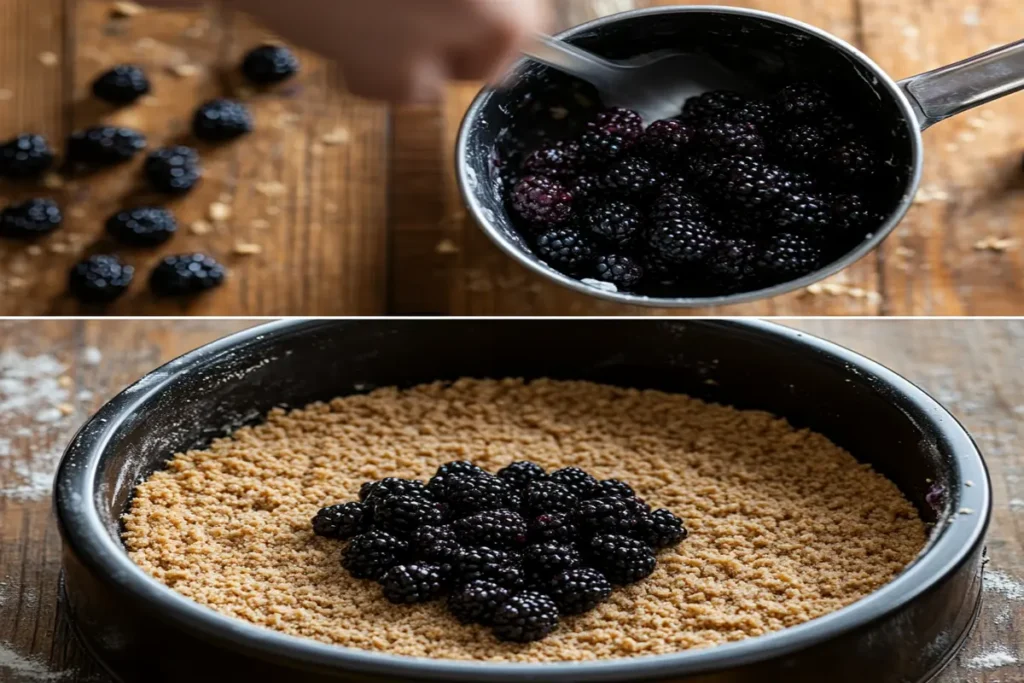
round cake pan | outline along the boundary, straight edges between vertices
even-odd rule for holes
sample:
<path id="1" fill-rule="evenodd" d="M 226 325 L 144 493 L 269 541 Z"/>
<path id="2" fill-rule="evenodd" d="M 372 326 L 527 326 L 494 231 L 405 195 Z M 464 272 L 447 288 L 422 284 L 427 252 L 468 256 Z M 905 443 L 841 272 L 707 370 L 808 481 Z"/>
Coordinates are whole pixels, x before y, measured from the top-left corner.
<path id="1" fill-rule="evenodd" d="M 152 372 L 114 398 L 83 426 L 65 453 L 55 483 L 55 507 L 62 536 L 65 599 L 72 624 L 84 645 L 121 681 L 250 681 L 670 681 L 692 683 L 865 683 L 914 683 L 930 680 L 955 653 L 972 626 L 980 604 L 984 536 L 990 513 L 990 483 L 976 444 L 951 415 L 919 388 L 874 362 L 826 341 L 770 323 L 711 321 L 282 321 L 248 330 L 200 348 Z M 686 393 L 709 401 L 766 410 L 824 434 L 896 482 L 932 528 L 926 549 L 899 577 L 870 596 L 826 616 L 775 633 L 717 647 L 665 655 L 577 663 L 509 664 L 421 659 L 356 650 L 289 636 L 219 614 L 163 586 L 131 562 L 120 539 L 120 521 L 135 487 L 175 452 L 202 445 L 280 405 L 295 406 L 387 385 L 403 386 L 462 377 L 570 378 Z"/>

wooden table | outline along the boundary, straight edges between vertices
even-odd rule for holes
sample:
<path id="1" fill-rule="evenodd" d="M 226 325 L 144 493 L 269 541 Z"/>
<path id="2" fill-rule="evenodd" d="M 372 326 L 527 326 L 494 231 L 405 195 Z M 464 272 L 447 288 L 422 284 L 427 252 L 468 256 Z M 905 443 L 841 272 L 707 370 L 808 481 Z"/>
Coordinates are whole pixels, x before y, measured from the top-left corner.
<path id="1" fill-rule="evenodd" d="M 248 326 L 246 321 L 182 321 L 173 323 L 136 321 L 0 322 L 0 336 L 5 342 L 0 355 L 0 379 L 10 378 L 12 366 L 42 383 L 42 389 L 19 393 L 21 404 L 12 408 L 12 394 L 0 386 L 0 434 L 5 435 L 0 465 L 0 679 L 6 683 L 53 681 L 108 683 L 70 636 L 57 599 L 60 543 L 51 515 L 46 485 L 60 451 L 81 422 L 119 389 L 159 364 L 202 343 Z M 993 480 L 996 506 L 988 539 L 989 564 L 981 620 L 960 656 L 939 679 L 937 683 L 1019 683 L 1024 680 L 1024 577 L 1024 459 L 1017 445 L 1024 439 L 1024 377 L 1018 361 L 1024 354 L 1024 324 L 1020 321 L 829 321 L 804 321 L 796 325 L 853 348 L 889 366 L 929 391 L 961 419 L 985 452 Z M 45 411 L 65 410 L 68 415 L 52 423 Z M 15 677 L 11 664 L 20 666 L 21 678 Z M 11 359 L 10 351 L 21 353 L 25 358 Z M 37 358 L 43 348 L 52 358 Z"/>
<path id="2" fill-rule="evenodd" d="M 259 129 L 247 139 L 204 154 L 207 177 L 195 192 L 173 204 L 183 225 L 182 234 L 160 250 L 122 250 L 138 270 L 140 282 L 108 312 L 118 314 L 265 315 L 461 314 L 468 315 L 648 314 L 652 311 L 599 302 L 538 279 L 500 253 L 467 217 L 454 184 L 452 146 L 460 119 L 478 85 L 455 85 L 441 107 L 389 109 L 330 90 L 330 67 L 306 54 L 302 79 L 271 94 L 255 94 L 240 87 L 235 69 L 240 55 L 266 35 L 245 17 L 215 8 L 201 12 L 146 12 L 129 18 L 111 19 L 111 2 L 90 0 L 5 0 L 0 6 L 0 136 L 33 129 L 59 142 L 71 130 L 102 120 L 141 128 L 155 146 L 181 134 L 197 101 L 227 92 L 251 102 Z M 1024 175 L 1020 168 L 1024 139 L 1024 97 L 1016 95 L 928 131 L 924 191 L 908 218 L 882 248 L 832 280 L 825 290 L 699 313 L 742 315 L 971 315 L 1024 313 L 1024 262 L 1017 242 L 1024 213 Z M 895 77 L 906 77 L 1024 36 L 1024 17 L 1017 0 L 752 0 L 739 4 L 786 14 L 825 28 L 863 49 Z M 138 199 L 138 163 L 85 180 L 50 177 L 46 193 L 64 201 L 66 228 L 35 246 L 0 244 L 0 314 L 88 314 L 64 294 L 67 269 L 82 253 L 112 248 L 102 237 L 102 223 L 113 210 Z M 228 285 L 190 304 L 154 300 L 142 280 L 161 255 L 203 249 L 222 259 L 233 271 Z M 105 110 L 88 96 L 88 84 L 97 73 L 119 61 L 143 64 L 155 82 L 155 96 L 122 111 Z M 552 0 L 564 27 L 601 14 L 670 0 Z M 6 201 L 40 192 L 39 188 L 0 187 Z M 231 214 L 218 222 L 208 217 L 214 204 L 223 204 Z"/>

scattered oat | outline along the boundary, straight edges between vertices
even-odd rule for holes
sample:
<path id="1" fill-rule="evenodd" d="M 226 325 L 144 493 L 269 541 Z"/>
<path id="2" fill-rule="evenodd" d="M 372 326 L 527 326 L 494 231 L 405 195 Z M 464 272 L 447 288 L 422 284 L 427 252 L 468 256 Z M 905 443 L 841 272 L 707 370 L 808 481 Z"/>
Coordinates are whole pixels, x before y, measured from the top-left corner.
<path id="1" fill-rule="evenodd" d="M 49 245 L 49 249 L 52 253 L 61 254 L 67 253 L 69 250 L 69 245 L 59 242 L 54 242 Z"/>
<path id="2" fill-rule="evenodd" d="M 157 41 L 150 37 L 144 37 L 135 42 L 135 49 L 142 51 L 146 51 L 151 50 L 157 45 Z"/>
<path id="3" fill-rule="evenodd" d="M 51 67 L 56 66 L 59 62 L 59 58 L 57 54 L 53 52 L 49 51 L 44 51 L 39 56 L 39 60 L 44 66 Z"/>
<path id="4" fill-rule="evenodd" d="M 811 295 L 815 296 L 819 296 L 824 293 L 823 285 L 819 283 L 815 283 L 807 287 L 806 291 Z"/>
<path id="5" fill-rule="evenodd" d="M 966 480 L 965 482 L 965 486 L 969 487 L 973 487 L 974 486 L 974 482 L 971 480 Z"/>
<path id="6" fill-rule="evenodd" d="M 66 389 L 71 387 L 74 383 L 73 379 L 70 376 L 64 375 L 59 377 L 57 381 L 59 386 Z"/>
<path id="7" fill-rule="evenodd" d="M 242 255 L 254 255 L 262 253 L 262 248 L 260 245 L 253 243 L 237 242 L 234 246 L 233 251 L 235 254 Z"/>
<path id="8" fill-rule="evenodd" d="M 214 221 L 224 221 L 231 217 L 232 213 L 231 207 L 227 204 L 220 202 L 214 202 L 209 206 L 208 211 L 209 218 Z"/>
<path id="9" fill-rule="evenodd" d="M 286 192 L 287 188 L 283 183 L 277 181 L 257 182 L 255 188 L 258 193 L 268 197 L 279 196 Z"/>
<path id="10" fill-rule="evenodd" d="M 979 25 L 981 20 L 980 17 L 979 8 L 975 6 L 969 6 L 963 10 L 961 20 L 964 25 L 973 27 Z"/>
<path id="11" fill-rule="evenodd" d="M 57 408 L 63 415 L 67 416 L 72 414 L 75 410 L 74 406 L 68 403 L 62 403 L 57 406 Z"/>
<path id="12" fill-rule="evenodd" d="M 895 254 L 900 257 L 905 258 L 910 258 L 916 255 L 916 251 L 910 248 L 902 246 L 900 246 L 895 249 Z"/>
<path id="13" fill-rule="evenodd" d="M 973 128 L 977 129 L 981 129 L 987 126 L 987 121 L 982 118 L 978 117 L 971 117 L 966 120 L 967 125 Z"/>
<path id="14" fill-rule="evenodd" d="M 136 16 L 144 12 L 145 8 L 140 5 L 133 2 L 115 2 L 111 9 L 111 16 L 118 18 L 128 18 Z"/>
<path id="15" fill-rule="evenodd" d="M 14 95 L 13 91 L 8 89 L 4 88 L 0 90 L 0 101 L 7 101 L 12 99 Z"/>
<path id="16" fill-rule="evenodd" d="M 958 510 L 959 514 L 964 515 L 969 515 L 974 513 L 974 509 L 967 507 L 963 507 Z"/>
<path id="17" fill-rule="evenodd" d="M 459 247 L 450 239 L 445 238 L 437 243 L 434 250 L 436 254 L 454 254 L 460 251 Z"/>
<path id="18" fill-rule="evenodd" d="M 974 249 L 978 251 L 984 251 L 1005 252 L 1016 248 L 1017 244 L 1017 239 L 1008 237 L 1002 238 L 992 235 L 990 235 L 978 241 L 974 244 Z"/>
<path id="19" fill-rule="evenodd" d="M 42 254 L 43 250 L 41 246 L 33 244 L 34 245 L 29 245 L 26 249 L 26 253 L 31 256 L 38 256 Z"/>
<path id="20" fill-rule="evenodd" d="M 267 219 L 257 218 L 250 221 L 250 227 L 254 229 L 261 230 L 266 229 L 270 227 L 270 223 Z"/>
<path id="21" fill-rule="evenodd" d="M 551 117 L 555 120 L 563 120 L 567 118 L 569 114 L 568 108 L 560 107 L 551 107 L 550 111 Z"/>
<path id="22" fill-rule="evenodd" d="M 45 175 L 42 181 L 43 185 L 49 189 L 58 189 L 64 186 L 64 181 L 62 177 L 56 173 L 50 172 Z"/>
<path id="23" fill-rule="evenodd" d="M 829 282 L 825 283 L 817 283 L 810 285 L 804 290 L 806 294 L 814 296 L 820 296 L 824 295 L 835 296 L 847 296 L 854 299 L 862 300 L 866 300 L 872 303 L 876 303 L 881 300 L 881 295 L 876 291 L 868 290 L 862 287 L 849 285 L 839 282 Z"/>
<path id="24" fill-rule="evenodd" d="M 934 185 L 920 187 L 913 200 L 913 204 L 922 204 L 935 201 L 940 202 L 949 201 L 950 197 L 949 193 L 942 188 Z"/>
<path id="25" fill-rule="evenodd" d="M 967 143 L 972 142 L 976 139 L 976 135 L 969 131 L 961 131 L 958 135 L 958 139 L 962 142 Z"/>
<path id="26" fill-rule="evenodd" d="M 200 73 L 200 69 L 196 64 L 184 63 L 183 64 L 179 64 L 169 67 L 169 71 L 175 75 L 182 78 L 187 78 L 195 76 Z"/>
<path id="27" fill-rule="evenodd" d="M 212 225 L 208 221 L 199 219 L 190 224 L 190 230 L 193 234 L 200 235 L 204 235 L 210 233 L 212 229 Z"/>
<path id="28" fill-rule="evenodd" d="M 322 143 L 329 146 L 346 144 L 350 141 L 351 135 L 348 129 L 343 127 L 339 127 L 322 136 L 320 139 Z"/>

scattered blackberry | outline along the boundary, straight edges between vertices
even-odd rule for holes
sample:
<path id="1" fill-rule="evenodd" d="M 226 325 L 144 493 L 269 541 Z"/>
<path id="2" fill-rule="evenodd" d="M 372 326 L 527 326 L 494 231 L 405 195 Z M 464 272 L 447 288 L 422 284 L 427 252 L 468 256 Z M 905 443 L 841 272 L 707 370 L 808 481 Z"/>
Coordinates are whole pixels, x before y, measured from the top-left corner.
<path id="1" fill-rule="evenodd" d="M 777 124 L 777 111 L 771 102 L 761 101 L 751 101 L 729 111 L 726 115 L 726 119 L 733 122 L 753 124 L 763 136 L 774 132 Z"/>
<path id="2" fill-rule="evenodd" d="M 573 203 L 575 207 L 584 207 L 598 200 L 603 195 L 603 189 L 599 176 L 591 174 L 583 174 L 576 178 L 569 186 L 569 191 L 573 198 Z"/>
<path id="3" fill-rule="evenodd" d="M 112 104 L 122 105 L 131 103 L 151 91 L 150 82 L 141 68 L 137 66 L 125 64 L 116 66 L 100 75 L 92 82 L 92 92 L 98 98 Z"/>
<path id="4" fill-rule="evenodd" d="M 764 153 L 765 143 L 755 125 L 751 123 L 737 122 L 721 119 L 711 119 L 698 128 L 695 140 L 706 153 L 718 156 L 737 155 L 753 157 L 759 157 Z"/>
<path id="5" fill-rule="evenodd" d="M 836 177 L 845 181 L 851 181 L 855 183 L 862 183 L 871 179 L 877 172 L 881 165 L 875 151 L 862 142 L 855 140 L 840 144 L 831 151 L 826 160 L 829 168 Z"/>
<path id="6" fill-rule="evenodd" d="M 34 178 L 48 170 L 53 164 L 55 156 L 44 136 L 33 134 L 23 134 L 0 145 L 0 176 L 16 179 Z"/>
<path id="7" fill-rule="evenodd" d="M 527 176 L 518 182 L 512 192 L 511 203 L 514 210 L 525 220 L 535 225 L 551 228 L 565 223 L 572 217 L 573 195 L 559 182 L 543 176 Z"/>
<path id="8" fill-rule="evenodd" d="M 410 550 L 416 558 L 432 563 L 443 564 L 448 564 L 452 562 L 460 547 L 455 531 L 449 524 L 439 526 L 422 526 L 414 530 L 409 537 Z"/>
<path id="9" fill-rule="evenodd" d="M 592 475 L 577 467 L 571 466 L 556 470 L 549 475 L 549 481 L 563 486 L 579 500 L 583 500 L 592 496 L 598 487 L 598 482 Z"/>
<path id="10" fill-rule="evenodd" d="M 712 256 L 708 264 L 708 270 L 715 283 L 726 291 L 749 291 L 756 283 L 758 275 L 757 262 L 759 255 L 757 244 L 752 240 L 741 237 L 735 237 L 724 240 L 720 246 Z"/>
<path id="11" fill-rule="evenodd" d="M 567 570 L 577 568 L 580 564 L 580 556 L 575 547 L 554 542 L 547 542 L 528 546 L 523 552 L 522 559 L 527 581 L 533 585 L 538 586 Z"/>
<path id="12" fill-rule="evenodd" d="M 833 196 L 833 211 L 837 226 L 842 231 L 849 232 L 859 230 L 874 230 L 882 224 L 885 218 L 882 214 L 868 206 L 860 196 L 853 194 L 841 194 Z"/>
<path id="13" fill-rule="evenodd" d="M 375 503 L 373 515 L 374 525 L 395 535 L 405 536 L 422 526 L 436 526 L 442 523 L 444 517 L 441 504 L 416 493 L 405 495 L 390 495 Z"/>
<path id="14" fill-rule="evenodd" d="M 546 477 L 546 473 L 543 468 L 535 463 L 527 461 L 516 461 L 501 469 L 497 472 L 497 476 L 513 489 L 518 491 L 522 491 L 526 489 L 528 485 L 534 481 L 542 480 Z"/>
<path id="15" fill-rule="evenodd" d="M 121 211 L 108 218 L 105 225 L 106 231 L 118 241 L 131 246 L 144 247 L 154 246 L 164 243 L 174 235 L 177 229 L 177 223 L 172 213 L 167 209 L 160 207 L 139 207 L 128 210 Z"/>
<path id="16" fill-rule="evenodd" d="M 164 257 L 151 273 L 149 283 L 151 290 L 159 296 L 181 296 L 200 293 L 214 288 L 222 284 L 226 276 L 226 269 L 212 257 L 205 254 L 196 252 Z"/>
<path id="17" fill-rule="evenodd" d="M 459 539 L 463 544 L 471 546 L 483 546 L 499 549 L 519 548 L 527 542 L 527 523 L 519 514 L 507 509 L 486 511 L 466 517 L 453 523 L 453 527 Z"/>
<path id="18" fill-rule="evenodd" d="M 490 581 L 476 580 L 468 583 L 455 590 L 448 598 L 447 605 L 450 612 L 462 623 L 477 623 L 487 625 L 491 623 L 498 608 L 511 597 L 511 591 Z"/>
<path id="19" fill-rule="evenodd" d="M 685 121 L 700 123 L 713 118 L 729 115 L 734 113 L 749 105 L 749 100 L 738 93 L 725 90 L 716 90 L 707 92 L 687 100 L 684 105 L 681 117 Z"/>
<path id="20" fill-rule="evenodd" d="M 547 513 L 541 514 L 531 519 L 528 524 L 528 534 L 530 542 L 535 543 L 547 541 L 553 541 L 563 543 L 570 542 L 575 539 L 577 533 L 571 514 L 567 512 L 560 513 Z"/>
<path id="21" fill-rule="evenodd" d="M 653 572 L 656 565 L 656 558 L 651 548 L 641 541 L 626 536 L 613 534 L 600 534 L 593 537 L 589 543 L 588 550 L 594 564 L 614 584 L 630 584 L 646 578 Z"/>
<path id="22" fill-rule="evenodd" d="M 603 187 L 612 193 L 631 200 L 640 200 L 653 194 L 665 180 L 665 173 L 658 169 L 650 162 L 638 157 L 627 157 L 613 164 L 607 171 L 602 180 Z"/>
<path id="23" fill-rule="evenodd" d="M 620 109 L 611 109 L 598 114 L 595 120 L 589 123 L 580 139 L 580 145 L 586 161 L 590 164 L 608 163 L 622 157 L 636 142 L 643 132 L 643 120 L 636 112 Z"/>
<path id="24" fill-rule="evenodd" d="M 360 502 L 350 502 L 321 508 L 312 520 L 313 531 L 316 535 L 331 538 L 347 540 L 366 529 L 364 507 Z"/>
<path id="25" fill-rule="evenodd" d="M 530 515 L 537 516 L 547 513 L 560 513 L 571 512 L 577 504 L 578 500 L 577 496 L 567 487 L 549 479 L 549 480 L 535 482 L 529 485 L 525 492 L 524 503 Z"/>
<path id="26" fill-rule="evenodd" d="M 121 296 L 127 289 L 133 278 L 135 268 L 122 262 L 117 256 L 100 254 L 91 256 L 75 265 L 69 273 L 69 292 L 79 300 L 88 303 L 107 303 Z"/>
<path id="27" fill-rule="evenodd" d="M 625 255 L 607 254 L 598 257 L 595 262 L 595 275 L 597 280 L 614 284 L 619 291 L 629 291 L 633 289 L 642 281 L 644 274 L 643 268 L 634 258 Z"/>
<path id="28" fill-rule="evenodd" d="M 758 269 L 778 280 L 790 280 L 811 273 L 823 265 L 823 253 L 816 241 L 811 238 L 791 233 L 778 233 L 767 238 L 763 252 L 758 261 Z"/>
<path id="29" fill-rule="evenodd" d="M 246 79 L 257 85 L 269 85 L 279 83 L 288 79 L 295 75 L 299 69 L 299 60 L 289 48 L 281 45 L 261 45 L 250 50 L 243 58 L 241 70 Z"/>
<path id="30" fill-rule="evenodd" d="M 776 94 L 775 103 L 782 117 L 792 120 L 801 120 L 822 119 L 833 112 L 833 100 L 832 95 L 813 83 L 799 82 L 785 86 Z"/>
<path id="31" fill-rule="evenodd" d="M 718 247 L 721 241 L 718 231 L 708 221 L 696 218 L 685 217 L 676 219 L 661 220 L 654 224 L 646 236 L 647 246 L 655 260 L 663 266 L 696 265 L 703 264 Z"/>
<path id="32" fill-rule="evenodd" d="M 445 572 L 440 566 L 428 564 L 410 564 L 408 565 L 397 565 L 388 570 L 380 580 L 384 596 L 391 602 L 397 604 L 407 604 L 427 602 L 440 596 L 446 588 L 447 577 Z"/>
<path id="33" fill-rule="evenodd" d="M 128 128 L 120 128 L 108 126 L 99 126 L 75 132 L 70 136 L 67 146 L 67 160 L 72 164 L 90 167 L 104 167 L 126 162 L 146 146 L 146 138 L 142 133 Z"/>
<path id="34" fill-rule="evenodd" d="M 639 537 L 655 549 L 660 549 L 679 543 L 687 537 L 688 533 L 684 526 L 682 521 L 668 510 L 662 508 L 654 511 L 643 518 Z"/>
<path id="35" fill-rule="evenodd" d="M 183 194 L 192 189 L 201 177 L 201 171 L 198 152 L 194 149 L 186 146 L 175 146 L 156 150 L 148 155 L 144 165 L 144 173 L 149 183 L 156 191 L 173 194 Z"/>
<path id="36" fill-rule="evenodd" d="M 192 130 L 194 135 L 201 140 L 216 142 L 231 140 L 251 132 L 253 128 L 253 123 L 251 115 L 247 107 L 239 102 L 226 99 L 214 99 L 203 104 L 195 111 L 192 121 Z"/>
<path id="37" fill-rule="evenodd" d="M 578 227 L 585 232 L 616 246 L 623 246 L 631 242 L 640 231 L 643 226 L 643 221 L 640 211 L 631 204 L 616 200 L 610 200 L 596 206 L 582 215 L 578 222 Z"/>
<path id="38" fill-rule="evenodd" d="M 20 203 L 8 206 L 0 212 L 0 237 L 18 239 L 33 239 L 50 233 L 60 227 L 62 220 L 62 214 L 58 205 L 52 200 L 44 198 L 35 198 Z"/>
<path id="39" fill-rule="evenodd" d="M 364 503 L 371 511 L 375 510 L 376 506 L 389 496 L 418 495 L 425 497 L 430 497 L 426 486 L 421 482 L 417 480 L 388 477 L 375 482 L 364 498 Z"/>
<path id="40" fill-rule="evenodd" d="M 702 186 L 705 195 L 710 200 L 723 205 L 737 205 L 754 209 L 774 204 L 781 197 L 785 175 L 783 171 L 758 159 L 747 157 L 726 157 L 710 164 L 708 177 L 703 181 Z"/>
<path id="41" fill-rule="evenodd" d="M 555 602 L 560 613 L 567 615 L 581 614 L 591 610 L 610 596 L 612 589 L 611 585 L 605 576 L 595 569 L 583 567 L 571 569 L 558 576 L 547 585 L 547 592 Z"/>
<path id="42" fill-rule="evenodd" d="M 595 246 L 591 239 L 574 227 L 561 227 L 548 230 L 538 235 L 535 242 L 535 250 L 538 257 L 553 268 L 571 274 L 581 272 L 590 265 L 596 253 Z"/>
<path id="43" fill-rule="evenodd" d="M 378 530 L 370 530 L 353 538 L 342 554 L 342 565 L 354 578 L 378 580 L 389 570 L 403 561 L 408 551 L 408 546 L 404 541 L 386 532 Z"/>
<path id="44" fill-rule="evenodd" d="M 466 583 L 478 580 L 487 580 L 514 591 L 522 587 L 524 580 L 523 571 L 517 554 L 484 547 L 475 548 L 461 548 L 456 554 L 452 563 L 456 576 L 459 581 Z"/>
<path id="45" fill-rule="evenodd" d="M 595 497 L 600 498 L 612 498 L 631 499 L 637 497 L 634 489 L 627 483 L 617 479 L 606 479 L 599 482 L 598 488 Z"/>
<path id="46" fill-rule="evenodd" d="M 684 160 L 694 136 L 693 126 L 682 121 L 671 119 L 653 122 L 638 139 L 634 153 L 641 157 L 669 167 L 678 165 Z"/>
<path id="47" fill-rule="evenodd" d="M 784 197 L 775 209 L 775 223 L 777 227 L 787 231 L 811 231 L 824 233 L 830 229 L 833 223 L 833 209 L 830 201 L 826 196 L 817 194 L 791 194 Z"/>
<path id="48" fill-rule="evenodd" d="M 522 170 L 525 175 L 543 176 L 564 181 L 571 180 L 577 176 L 582 166 L 582 154 L 579 144 L 575 142 L 561 141 L 536 150 L 526 157 L 522 165 Z"/>
<path id="49" fill-rule="evenodd" d="M 452 517 L 459 518 L 482 512 L 502 509 L 511 506 L 515 507 L 518 501 L 512 490 L 499 478 L 487 473 L 475 476 L 471 475 L 454 476 L 449 479 L 447 487 L 447 500 Z"/>
<path id="50" fill-rule="evenodd" d="M 775 142 L 776 153 L 783 159 L 798 164 L 808 164 L 816 162 L 824 153 L 827 148 L 827 138 L 820 128 L 812 124 L 798 124 L 783 131 Z"/>
<path id="51" fill-rule="evenodd" d="M 497 608 L 493 620 L 493 632 L 501 641 L 528 642 L 542 639 L 558 625 L 558 610 L 554 602 L 546 595 L 532 591 L 525 591 L 508 599 Z"/>
<path id="52" fill-rule="evenodd" d="M 632 535 L 640 525 L 640 520 L 625 500 L 616 498 L 599 498 L 591 500 L 583 501 L 576 510 L 576 522 L 579 532 L 585 536 L 591 536 L 597 534 L 615 534 Z"/>

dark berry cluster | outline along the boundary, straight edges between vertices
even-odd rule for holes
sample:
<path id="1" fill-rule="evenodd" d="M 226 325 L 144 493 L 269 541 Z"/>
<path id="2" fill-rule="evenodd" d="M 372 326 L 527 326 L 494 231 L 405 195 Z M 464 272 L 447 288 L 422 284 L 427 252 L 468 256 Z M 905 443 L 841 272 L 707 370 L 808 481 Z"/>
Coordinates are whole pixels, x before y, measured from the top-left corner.
<path id="1" fill-rule="evenodd" d="M 651 510 L 627 483 L 617 480 L 598 480 L 576 466 L 548 472 L 535 463 L 519 460 L 492 474 L 467 461 L 455 461 L 442 465 L 427 483 L 391 477 L 362 485 L 358 500 L 322 508 L 311 521 L 314 534 L 349 541 L 342 553 L 342 565 L 354 578 L 378 580 L 385 598 L 396 604 L 425 602 L 447 595 L 447 608 L 461 622 L 489 625 L 500 640 L 519 642 L 537 641 L 556 629 L 560 617 L 589 611 L 608 598 L 614 586 L 642 581 L 656 569 L 656 551 L 679 543 L 688 534 L 681 520 L 666 509 Z"/>
<path id="2" fill-rule="evenodd" d="M 792 280 L 818 270 L 854 247 L 881 224 L 892 203 L 890 194 L 878 188 L 896 185 L 870 136 L 840 113 L 839 96 L 813 83 L 793 83 L 766 99 L 752 99 L 734 92 L 714 91 L 689 99 L 677 118 L 654 122 L 645 129 L 637 113 L 620 109 L 602 110 L 572 138 L 546 142 L 521 154 L 522 162 L 503 169 L 509 209 L 535 254 L 552 268 L 575 278 L 613 284 L 617 290 L 662 296 L 706 296 L 750 291 Z"/>

